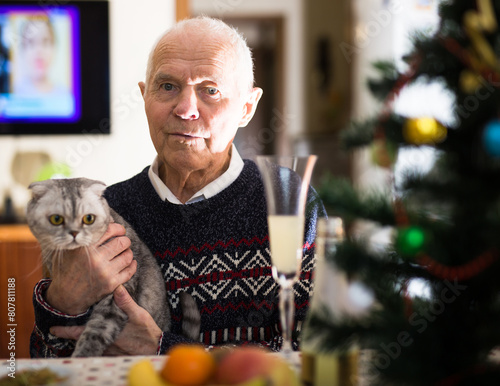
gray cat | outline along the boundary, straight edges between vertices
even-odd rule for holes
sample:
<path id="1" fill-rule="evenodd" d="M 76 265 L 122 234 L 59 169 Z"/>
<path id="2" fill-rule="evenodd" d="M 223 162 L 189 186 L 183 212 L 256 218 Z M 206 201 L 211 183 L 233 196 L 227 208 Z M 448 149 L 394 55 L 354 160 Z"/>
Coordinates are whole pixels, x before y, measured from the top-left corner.
<path id="1" fill-rule="evenodd" d="M 131 247 L 134 257 L 138 264 L 136 273 L 124 286 L 137 303 L 149 312 L 163 332 L 170 329 L 170 312 L 167 300 L 165 283 L 155 258 L 126 221 L 109 207 L 103 195 L 106 188 L 105 183 L 84 178 L 57 179 L 31 183 L 29 187 L 32 192 L 32 198 L 28 205 L 27 212 L 28 225 L 40 244 L 42 252 L 42 261 L 51 274 L 54 264 L 62 264 L 63 251 L 82 247 L 89 248 L 97 242 L 105 232 L 110 222 L 115 222 L 124 226 L 131 241 Z M 94 305 L 92 313 L 81 336 L 77 342 L 72 357 L 100 356 L 116 338 L 126 324 L 127 316 L 113 301 L 111 293 Z M 193 298 L 188 293 L 181 293 L 180 302 L 183 313 L 183 334 L 193 340 L 199 339 L 200 313 Z"/>

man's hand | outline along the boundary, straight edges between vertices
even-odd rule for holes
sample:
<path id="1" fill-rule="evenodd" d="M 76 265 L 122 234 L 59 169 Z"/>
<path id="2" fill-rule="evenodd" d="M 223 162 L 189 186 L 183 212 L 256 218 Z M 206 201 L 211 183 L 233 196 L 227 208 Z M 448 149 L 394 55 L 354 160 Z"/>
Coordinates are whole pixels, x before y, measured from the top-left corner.
<path id="1" fill-rule="evenodd" d="M 121 284 L 114 292 L 114 299 L 116 303 L 127 315 L 129 319 L 125 327 L 113 344 L 105 351 L 104 355 L 110 356 L 127 355 L 152 355 L 156 354 L 159 340 L 162 334 L 162 332 L 148 312 L 137 304 Z M 70 327 L 56 326 L 50 329 L 51 333 L 61 338 L 72 339 L 77 340 L 86 326 L 74 326 Z"/>
<path id="2" fill-rule="evenodd" d="M 105 351 L 104 355 L 112 356 L 123 355 L 155 355 L 157 351 L 158 345 L 162 332 L 150 314 L 143 308 L 138 305 L 123 286 L 119 286 L 114 292 L 114 299 L 116 303 L 127 315 L 129 319 L 125 327 L 111 346 Z"/>
<path id="3" fill-rule="evenodd" d="M 95 247 L 81 248 L 64 252 L 59 260 L 54 261 L 52 272 L 52 281 L 46 293 L 46 300 L 51 306 L 64 313 L 74 315 L 85 312 L 91 306 L 108 294 L 112 293 L 118 286 L 128 281 L 136 271 L 137 264 L 130 249 L 130 240 L 125 235 L 125 228 L 119 224 L 111 223 L 106 232 Z"/>

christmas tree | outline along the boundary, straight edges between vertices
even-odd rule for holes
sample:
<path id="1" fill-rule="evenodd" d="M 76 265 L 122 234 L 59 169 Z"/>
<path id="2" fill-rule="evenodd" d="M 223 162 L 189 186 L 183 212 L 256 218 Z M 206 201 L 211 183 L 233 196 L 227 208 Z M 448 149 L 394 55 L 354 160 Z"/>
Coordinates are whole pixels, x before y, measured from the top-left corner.
<path id="1" fill-rule="evenodd" d="M 361 192 L 348 182 L 333 178 L 328 179 L 319 190 L 330 215 L 342 217 L 345 225 L 347 237 L 327 260 L 352 281 L 359 282 L 373 294 L 374 303 L 366 312 L 356 316 L 336 315 L 326 308 L 310 312 L 308 323 L 313 334 L 321 338 L 323 350 L 339 349 L 355 340 L 361 351 L 370 353 L 369 385 L 500 385 L 500 362 L 495 361 L 495 349 L 500 346 L 500 64 L 500 2 L 489 0 L 455 0 L 440 3 L 440 26 L 433 35 L 418 34 L 413 37 L 411 53 L 403 58 L 409 69 L 403 73 L 391 62 L 375 63 L 381 77 L 369 81 L 369 89 L 382 103 L 380 114 L 372 119 L 353 123 L 341 135 L 346 149 L 370 148 L 379 164 L 391 168 L 397 159 L 398 149 L 424 147 L 434 148 L 437 155 L 432 171 L 424 172 L 408 172 L 390 194 Z M 453 95 L 454 123 L 446 125 L 432 117 L 406 117 L 395 112 L 394 101 L 403 88 L 412 84 L 439 82 Z M 360 220 L 381 228 L 392 228 L 392 240 L 381 250 L 373 247 L 367 239 L 353 235 L 353 229 Z M 415 295 L 408 287 L 416 281 L 424 284 L 425 292 Z"/>

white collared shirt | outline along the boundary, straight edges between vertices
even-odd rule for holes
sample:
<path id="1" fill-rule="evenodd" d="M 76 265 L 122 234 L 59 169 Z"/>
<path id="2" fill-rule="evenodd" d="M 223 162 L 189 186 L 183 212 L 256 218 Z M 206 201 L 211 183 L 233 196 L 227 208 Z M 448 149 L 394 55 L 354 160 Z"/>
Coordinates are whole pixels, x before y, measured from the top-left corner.
<path id="1" fill-rule="evenodd" d="M 238 177 L 243 169 L 244 163 L 234 144 L 232 146 L 230 163 L 228 169 L 223 174 L 194 194 L 185 204 L 188 204 L 210 198 L 221 192 L 235 181 Z M 155 190 L 163 201 L 168 200 L 170 203 L 182 205 L 183 204 L 170 190 L 159 177 L 159 160 L 157 155 L 148 171 L 148 176 Z"/>

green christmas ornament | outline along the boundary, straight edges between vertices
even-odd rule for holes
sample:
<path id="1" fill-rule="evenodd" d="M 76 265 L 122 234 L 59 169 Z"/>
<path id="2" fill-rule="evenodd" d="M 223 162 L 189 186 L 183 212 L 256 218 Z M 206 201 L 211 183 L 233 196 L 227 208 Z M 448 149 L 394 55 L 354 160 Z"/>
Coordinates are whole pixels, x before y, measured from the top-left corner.
<path id="1" fill-rule="evenodd" d="M 63 163 L 57 162 L 50 162 L 45 165 L 41 169 L 36 178 L 37 181 L 41 181 L 53 178 L 66 178 L 70 177 L 72 172 L 71 168 L 67 165 Z"/>
<path id="2" fill-rule="evenodd" d="M 397 234 L 396 241 L 396 246 L 399 252 L 403 255 L 409 256 L 413 256 L 422 251 L 424 245 L 426 241 L 426 235 L 423 229 L 417 226 L 409 226 L 404 228 L 399 229 Z"/>

